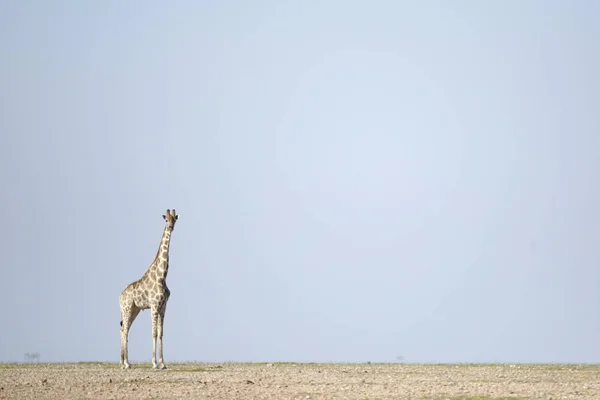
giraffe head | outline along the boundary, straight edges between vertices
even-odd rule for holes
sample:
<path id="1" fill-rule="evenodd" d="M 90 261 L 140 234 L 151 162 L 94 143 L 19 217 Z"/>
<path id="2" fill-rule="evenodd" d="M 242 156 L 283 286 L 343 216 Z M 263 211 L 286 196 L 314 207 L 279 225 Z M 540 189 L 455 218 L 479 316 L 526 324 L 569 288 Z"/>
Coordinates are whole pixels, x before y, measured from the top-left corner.
<path id="1" fill-rule="evenodd" d="M 173 231 L 174 229 L 175 224 L 178 218 L 178 216 L 175 211 L 175 209 L 172 210 L 172 212 L 168 209 L 167 208 L 166 215 L 163 215 L 164 220 L 165 218 L 166 223 L 166 227 L 169 231 Z"/>

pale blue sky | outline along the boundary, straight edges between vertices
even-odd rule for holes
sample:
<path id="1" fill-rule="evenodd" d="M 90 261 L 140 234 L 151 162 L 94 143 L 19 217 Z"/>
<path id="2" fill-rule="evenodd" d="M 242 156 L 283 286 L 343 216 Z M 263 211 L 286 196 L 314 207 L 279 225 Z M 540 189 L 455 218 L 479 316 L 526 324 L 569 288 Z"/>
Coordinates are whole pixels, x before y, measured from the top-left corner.
<path id="1" fill-rule="evenodd" d="M 128 283 L 141 277 L 156 253 L 164 223 L 160 215 L 175 207 L 180 217 L 173 236 L 168 283 L 172 293 L 165 320 L 165 360 L 215 361 L 392 361 L 401 354 L 410 362 L 600 362 L 600 112 L 600 3 L 595 1 L 272 1 L 8 1 L 0 3 L 0 116 L 3 231 L 0 235 L 2 255 L 0 360 L 22 360 L 24 352 L 37 351 L 45 361 L 119 360 L 119 294 Z M 149 311 L 136 319 L 130 335 L 130 360 L 150 361 L 152 347 Z"/>

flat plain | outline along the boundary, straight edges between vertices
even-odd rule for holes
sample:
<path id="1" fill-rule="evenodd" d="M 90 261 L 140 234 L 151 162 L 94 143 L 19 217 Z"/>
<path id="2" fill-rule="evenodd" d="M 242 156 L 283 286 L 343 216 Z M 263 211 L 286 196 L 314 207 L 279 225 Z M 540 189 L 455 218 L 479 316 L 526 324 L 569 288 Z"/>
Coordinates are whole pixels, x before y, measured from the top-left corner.
<path id="1" fill-rule="evenodd" d="M 131 370 L 121 370 L 117 364 L 93 362 L 72 364 L 0 364 L 0 399 L 217 399 L 305 399 L 342 399 L 346 400 L 405 399 L 429 400 L 572 399 L 600 399 L 600 365 L 458 364 L 377 364 L 255 363 L 185 363 L 169 364 L 167 370 L 152 370 L 148 364 L 132 364 Z"/>

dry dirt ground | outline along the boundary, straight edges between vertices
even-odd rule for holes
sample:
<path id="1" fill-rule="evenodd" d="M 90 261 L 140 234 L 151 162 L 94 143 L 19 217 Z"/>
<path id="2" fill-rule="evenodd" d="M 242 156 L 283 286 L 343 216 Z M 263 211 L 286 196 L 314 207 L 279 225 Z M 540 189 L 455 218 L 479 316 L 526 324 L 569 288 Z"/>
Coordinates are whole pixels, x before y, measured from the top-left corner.
<path id="1" fill-rule="evenodd" d="M 533 399 L 600 399 L 600 365 L 424 365 L 402 364 L 310 364 L 282 363 L 244 363 L 206 364 L 201 363 L 171 364 L 163 371 L 152 370 L 148 365 L 134 365 L 131 370 L 120 370 L 117 364 L 101 363 L 81 363 L 77 364 L 24 365 L 20 364 L 0 364 L 0 399 L 258 399 L 441 399 L 464 400 Z"/>

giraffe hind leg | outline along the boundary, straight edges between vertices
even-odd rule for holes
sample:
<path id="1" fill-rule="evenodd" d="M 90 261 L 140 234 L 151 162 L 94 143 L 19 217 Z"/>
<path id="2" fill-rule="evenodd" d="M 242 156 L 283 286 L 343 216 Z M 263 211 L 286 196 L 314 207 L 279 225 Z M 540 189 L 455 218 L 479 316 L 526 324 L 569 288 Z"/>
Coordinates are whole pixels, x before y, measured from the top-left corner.
<path id="1" fill-rule="evenodd" d="M 138 315 L 141 310 L 133 304 L 127 307 L 123 307 L 122 311 L 121 330 L 120 329 L 121 337 L 121 368 L 125 369 L 129 369 L 130 365 L 128 359 L 128 336 L 130 328 L 132 324 Z"/>

